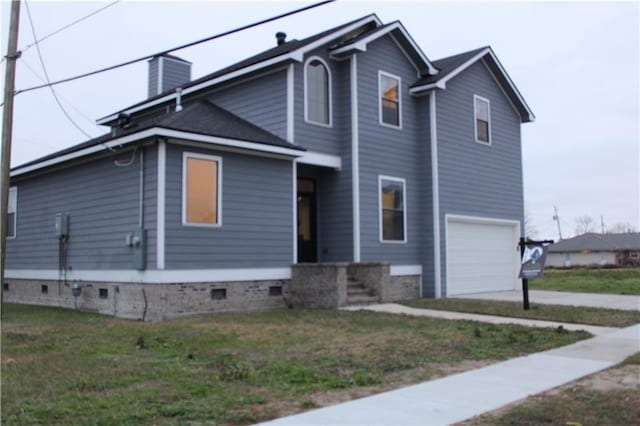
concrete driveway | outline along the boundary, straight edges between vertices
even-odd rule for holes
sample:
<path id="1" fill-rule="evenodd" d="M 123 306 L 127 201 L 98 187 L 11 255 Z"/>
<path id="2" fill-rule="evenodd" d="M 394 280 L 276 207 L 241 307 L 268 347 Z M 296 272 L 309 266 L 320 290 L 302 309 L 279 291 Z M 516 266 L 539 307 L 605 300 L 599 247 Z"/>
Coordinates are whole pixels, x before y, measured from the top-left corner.
<path id="1" fill-rule="evenodd" d="M 529 298 L 531 303 L 549 304 L 578 306 L 627 310 L 636 311 L 640 311 L 640 296 L 634 295 L 624 295 L 581 293 L 536 290 L 529 290 Z M 455 296 L 451 296 L 455 298 L 482 299 L 487 300 L 522 301 L 522 290 L 517 291 L 493 292 Z"/>

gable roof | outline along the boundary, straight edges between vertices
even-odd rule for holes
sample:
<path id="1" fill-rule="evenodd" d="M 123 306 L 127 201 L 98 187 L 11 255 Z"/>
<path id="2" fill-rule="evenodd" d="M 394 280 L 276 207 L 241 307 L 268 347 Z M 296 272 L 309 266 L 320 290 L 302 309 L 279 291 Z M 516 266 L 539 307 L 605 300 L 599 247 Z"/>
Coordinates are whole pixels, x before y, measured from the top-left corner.
<path id="1" fill-rule="evenodd" d="M 305 53 L 333 40 L 342 37 L 349 39 L 354 35 L 382 25 L 381 21 L 374 13 L 300 40 L 293 39 L 275 47 L 266 50 L 229 66 L 192 81 L 181 86 L 182 90 L 181 97 L 217 84 L 234 79 L 246 74 L 281 64 L 285 64 L 293 61 L 302 62 Z M 151 107 L 175 100 L 177 95 L 175 89 L 172 89 L 97 120 L 97 123 L 107 125 L 113 123 L 121 113 L 131 114 Z"/>
<path id="2" fill-rule="evenodd" d="M 418 71 L 420 76 L 432 75 L 438 73 L 438 69 L 434 66 L 408 32 L 405 28 L 399 21 L 395 21 L 364 32 L 355 37 L 343 40 L 330 48 L 332 56 L 337 56 L 342 55 L 356 51 L 366 51 L 368 43 L 376 40 L 383 36 L 390 34 L 393 38 L 400 46 L 403 52 L 407 55 Z"/>
<path id="3" fill-rule="evenodd" d="M 15 176 L 87 155 L 117 148 L 121 146 L 159 136 L 171 137 L 237 148 L 237 149 L 258 151 L 290 156 L 300 156 L 305 149 L 292 144 L 277 136 L 206 100 L 199 100 L 184 107 L 181 111 L 151 117 L 117 130 L 116 134 L 109 133 L 18 166 L 11 170 L 11 175 Z"/>
<path id="4" fill-rule="evenodd" d="M 589 233 L 564 240 L 561 240 L 557 243 L 553 244 L 549 247 L 549 251 L 558 253 L 565 252 L 600 251 L 640 250 L 640 233 L 603 234 Z"/>
<path id="5" fill-rule="evenodd" d="M 414 94 L 436 89 L 446 89 L 447 82 L 480 60 L 484 62 L 521 118 L 521 122 L 531 122 L 535 120 L 535 116 L 513 82 L 497 58 L 491 47 L 486 46 L 481 48 L 462 53 L 434 61 L 434 65 L 440 70 L 439 74 L 426 76 L 420 79 L 410 87 L 410 93 Z"/>

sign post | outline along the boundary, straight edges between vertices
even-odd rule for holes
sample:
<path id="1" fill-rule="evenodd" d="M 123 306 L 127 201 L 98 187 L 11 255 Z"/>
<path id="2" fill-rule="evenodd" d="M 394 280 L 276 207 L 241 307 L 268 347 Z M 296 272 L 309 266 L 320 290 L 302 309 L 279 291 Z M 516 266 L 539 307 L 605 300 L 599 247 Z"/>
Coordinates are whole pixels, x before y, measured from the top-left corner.
<path id="1" fill-rule="evenodd" d="M 548 246 L 554 242 L 553 240 L 546 240 L 540 241 L 526 240 L 521 236 L 519 245 L 521 253 L 521 270 L 519 276 L 522 280 L 523 298 L 523 309 L 528 311 L 530 307 L 529 300 L 528 280 L 543 277 Z"/>

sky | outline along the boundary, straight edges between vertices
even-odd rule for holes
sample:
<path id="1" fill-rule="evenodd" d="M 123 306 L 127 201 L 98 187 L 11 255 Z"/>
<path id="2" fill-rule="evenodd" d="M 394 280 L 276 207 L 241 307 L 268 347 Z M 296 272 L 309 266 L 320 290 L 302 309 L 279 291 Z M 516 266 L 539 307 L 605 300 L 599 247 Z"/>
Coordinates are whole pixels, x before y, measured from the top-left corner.
<path id="1" fill-rule="evenodd" d="M 524 192 L 529 237 L 559 239 L 558 224 L 553 218 L 556 206 L 563 238 L 574 236 L 577 217 L 590 216 L 595 232 L 623 223 L 640 232 L 640 1 L 596 2 L 376 1 L 339 1 L 250 30 L 173 53 L 193 63 L 191 77 L 195 79 L 275 45 L 275 32 L 284 30 L 290 39 L 299 39 L 375 12 L 383 22 L 400 21 L 431 61 L 489 44 L 535 114 L 537 121 L 522 125 Z M 298 8 L 314 2 L 288 1 L 120 1 L 105 10 L 42 41 L 38 46 L 51 81 L 88 72 L 177 46 Z M 94 138 L 108 131 L 94 121 L 147 98 L 147 66 L 145 62 L 54 87 L 66 112 L 83 131 Z M 13 167 L 89 139 L 67 119 L 48 88 L 18 94 L 15 99 L 12 158 Z M 38 39 L 112 2 L 71 1 L 65 2 L 31 0 L 27 3 Z M 23 53 L 17 64 L 16 90 L 43 84 L 43 73 L 26 7 L 22 2 L 18 47 Z M 6 54 L 10 1 L 2 0 L 2 55 Z"/>

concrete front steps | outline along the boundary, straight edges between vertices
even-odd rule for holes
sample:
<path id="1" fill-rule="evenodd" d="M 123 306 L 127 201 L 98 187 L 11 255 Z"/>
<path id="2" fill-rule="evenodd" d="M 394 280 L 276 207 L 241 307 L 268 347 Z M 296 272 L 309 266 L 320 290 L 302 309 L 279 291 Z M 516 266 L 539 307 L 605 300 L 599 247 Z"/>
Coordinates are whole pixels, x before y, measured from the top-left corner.
<path id="1" fill-rule="evenodd" d="M 372 289 L 368 287 L 361 281 L 349 276 L 347 280 L 347 305 L 366 305 L 379 303 L 379 298 Z"/>

